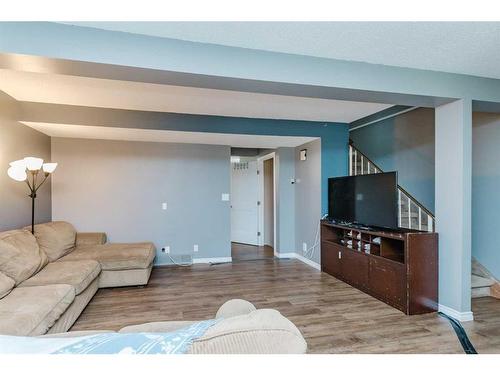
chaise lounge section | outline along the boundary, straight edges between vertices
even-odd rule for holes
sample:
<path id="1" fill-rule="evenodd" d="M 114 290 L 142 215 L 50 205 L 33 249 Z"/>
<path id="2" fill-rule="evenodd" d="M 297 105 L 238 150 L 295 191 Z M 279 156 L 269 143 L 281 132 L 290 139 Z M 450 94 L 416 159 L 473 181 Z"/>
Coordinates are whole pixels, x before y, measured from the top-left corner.
<path id="1" fill-rule="evenodd" d="M 78 233 L 70 223 L 59 221 L 35 225 L 34 235 L 27 229 L 9 231 L 0 233 L 0 334 L 32 336 L 48 333 L 66 332 L 73 324 L 99 288 L 138 285 L 147 285 L 156 253 L 153 244 L 148 242 L 133 244 L 107 244 L 105 233 Z"/>

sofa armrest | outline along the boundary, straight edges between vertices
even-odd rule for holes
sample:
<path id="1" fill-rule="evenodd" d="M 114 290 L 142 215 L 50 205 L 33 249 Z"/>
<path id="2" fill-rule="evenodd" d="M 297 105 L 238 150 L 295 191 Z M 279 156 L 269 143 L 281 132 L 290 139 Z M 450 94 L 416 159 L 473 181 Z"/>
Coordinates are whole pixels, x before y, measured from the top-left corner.
<path id="1" fill-rule="evenodd" d="M 199 338 L 194 340 L 188 352 L 190 354 L 304 354 L 307 350 L 307 344 L 298 328 L 290 321 L 275 310 L 267 309 L 253 311 L 245 315 L 234 316 L 230 318 L 222 319 L 210 328 Z"/>
<path id="2" fill-rule="evenodd" d="M 76 246 L 94 245 L 98 245 L 105 244 L 107 240 L 107 238 L 106 233 L 98 232 L 79 232 L 76 236 Z"/>

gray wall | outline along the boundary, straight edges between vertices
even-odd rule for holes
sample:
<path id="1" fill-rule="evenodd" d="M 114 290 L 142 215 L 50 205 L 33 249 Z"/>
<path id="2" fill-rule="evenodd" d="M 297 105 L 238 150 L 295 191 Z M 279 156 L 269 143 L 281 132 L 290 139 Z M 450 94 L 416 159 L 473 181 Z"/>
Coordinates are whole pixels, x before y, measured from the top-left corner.
<path id="1" fill-rule="evenodd" d="M 51 146 L 49 137 L 17 122 L 18 107 L 14 99 L 0 91 L 0 231 L 19 228 L 31 224 L 31 200 L 28 196 L 28 188 L 24 182 L 17 182 L 8 177 L 7 172 L 10 162 L 29 156 L 40 157 L 50 162 Z M 51 209 L 50 178 L 38 192 L 36 201 L 35 222 L 45 222 L 51 220 Z"/>
<path id="2" fill-rule="evenodd" d="M 435 159 L 434 140 L 435 122 L 433 109 L 425 108 L 420 108 L 401 115 L 372 124 L 350 132 L 350 137 L 353 141 L 355 146 L 381 168 L 385 171 L 398 171 L 399 184 L 432 212 L 434 212 L 434 163 Z"/>
<path id="3" fill-rule="evenodd" d="M 315 244 L 317 232 L 321 215 L 321 140 L 317 140 L 295 148 L 295 176 L 297 180 L 295 187 L 295 230 L 296 252 L 303 256 L 303 243 L 307 243 L 307 248 L 311 248 Z M 313 261 L 319 263 L 320 261 L 320 249 L 319 245 L 314 249 Z M 299 155 L 301 149 L 307 149 L 307 161 L 301 161 Z"/>
<path id="4" fill-rule="evenodd" d="M 54 160 L 60 163 L 53 181 L 53 219 L 71 221 L 79 231 L 106 231 L 110 241 L 120 242 L 137 241 L 154 241 L 158 251 L 157 265 L 170 263 L 167 256 L 161 253 L 161 247 L 169 244 L 172 254 L 192 254 L 195 258 L 226 257 L 231 256 L 230 241 L 230 213 L 229 202 L 221 201 L 221 193 L 229 193 L 230 179 L 230 147 L 224 146 L 110 141 L 52 138 L 52 155 Z M 193 244 L 199 244 L 199 252 L 193 253 Z M 167 202 L 168 210 L 162 210 L 162 202 Z"/>
<path id="5" fill-rule="evenodd" d="M 472 255 L 498 279 L 500 279 L 500 244 L 495 236 L 500 225 L 500 197 L 499 193 L 500 185 L 500 114 L 473 113 L 472 182 Z"/>
<path id="6" fill-rule="evenodd" d="M 277 205 L 276 209 L 277 215 L 277 240 L 276 238 L 278 252 L 283 253 L 296 252 L 295 231 L 295 185 L 291 183 L 291 179 L 295 178 L 295 148 L 284 147 L 276 149 L 277 161 L 277 179 L 276 183 L 277 195 Z"/>

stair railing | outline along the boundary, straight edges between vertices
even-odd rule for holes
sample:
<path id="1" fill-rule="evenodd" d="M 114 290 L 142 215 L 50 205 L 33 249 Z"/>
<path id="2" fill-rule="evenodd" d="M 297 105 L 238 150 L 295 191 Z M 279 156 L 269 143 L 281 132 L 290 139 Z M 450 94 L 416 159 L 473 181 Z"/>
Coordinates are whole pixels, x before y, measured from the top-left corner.
<path id="1" fill-rule="evenodd" d="M 398 224 L 400 228 L 405 228 L 415 230 L 433 232 L 435 227 L 435 219 L 434 215 L 402 187 L 398 185 Z M 384 172 L 377 165 L 351 144 L 349 146 L 349 176 L 379 173 Z"/>

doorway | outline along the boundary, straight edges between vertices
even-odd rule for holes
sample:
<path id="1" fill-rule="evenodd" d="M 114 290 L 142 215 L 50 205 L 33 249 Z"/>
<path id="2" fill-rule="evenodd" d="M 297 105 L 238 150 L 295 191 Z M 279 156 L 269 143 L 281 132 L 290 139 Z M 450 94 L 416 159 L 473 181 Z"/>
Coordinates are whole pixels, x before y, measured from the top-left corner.
<path id="1" fill-rule="evenodd" d="M 276 198 L 275 189 L 275 157 L 274 152 L 261 157 L 256 156 L 250 157 L 238 157 L 232 156 L 231 161 L 231 232 L 232 254 L 233 261 L 243 261 L 265 259 L 270 259 L 274 258 L 276 224 L 275 217 Z"/>

